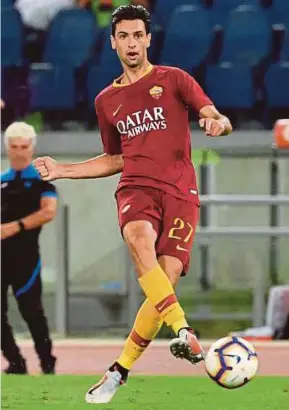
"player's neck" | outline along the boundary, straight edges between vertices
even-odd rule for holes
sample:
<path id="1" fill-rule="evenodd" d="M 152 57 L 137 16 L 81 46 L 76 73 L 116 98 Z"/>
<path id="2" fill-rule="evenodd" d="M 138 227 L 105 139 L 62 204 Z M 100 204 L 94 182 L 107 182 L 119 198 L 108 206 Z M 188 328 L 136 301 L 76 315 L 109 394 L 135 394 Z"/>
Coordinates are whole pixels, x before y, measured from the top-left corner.
<path id="1" fill-rule="evenodd" d="M 151 67 L 152 66 L 148 60 L 146 60 L 141 66 L 134 68 L 127 67 L 123 66 L 124 72 L 124 73 L 121 80 L 121 84 L 124 85 L 132 84 L 134 83 L 147 74 Z"/>

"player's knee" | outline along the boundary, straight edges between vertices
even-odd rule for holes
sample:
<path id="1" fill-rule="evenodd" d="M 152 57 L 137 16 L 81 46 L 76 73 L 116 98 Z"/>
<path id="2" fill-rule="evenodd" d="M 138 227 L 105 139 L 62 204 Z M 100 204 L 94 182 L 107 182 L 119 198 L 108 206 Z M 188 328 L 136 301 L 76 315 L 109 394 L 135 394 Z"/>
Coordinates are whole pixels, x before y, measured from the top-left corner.
<path id="1" fill-rule="evenodd" d="M 150 223 L 145 221 L 135 221 L 127 224 L 124 229 L 123 234 L 124 234 L 124 238 L 131 252 L 139 255 L 143 253 L 143 252 L 147 252 L 154 251 L 154 245 L 156 236 L 152 227 Z"/>
<path id="2" fill-rule="evenodd" d="M 158 260 L 160 265 L 165 272 L 173 286 L 175 287 L 177 285 L 181 275 L 183 271 L 183 263 L 177 258 L 172 256 L 162 255 L 163 256 L 159 256 Z"/>

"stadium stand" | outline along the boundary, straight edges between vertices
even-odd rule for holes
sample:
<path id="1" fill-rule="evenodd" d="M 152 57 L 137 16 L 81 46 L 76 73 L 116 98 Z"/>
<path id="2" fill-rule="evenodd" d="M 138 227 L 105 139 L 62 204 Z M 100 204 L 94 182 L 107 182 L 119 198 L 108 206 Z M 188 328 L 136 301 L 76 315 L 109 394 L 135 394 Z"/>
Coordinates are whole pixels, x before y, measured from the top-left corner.
<path id="1" fill-rule="evenodd" d="M 203 6 L 202 0 L 157 0 L 154 11 L 155 23 L 159 25 L 162 29 L 165 29 L 168 24 L 169 24 L 171 16 L 175 9 L 183 5 Z"/>
<path id="2" fill-rule="evenodd" d="M 269 108 L 289 108 L 289 81 L 288 83 L 289 75 L 289 61 L 285 62 L 285 61 L 270 66 L 265 76 L 265 85 L 267 96 L 267 103 Z"/>
<path id="3" fill-rule="evenodd" d="M 218 107 L 227 108 L 247 109 L 252 108 L 256 100 L 255 92 L 253 84 L 253 79 L 251 67 L 236 66 L 232 64 L 227 65 L 215 66 L 208 67 L 206 75 L 206 80 L 207 90 L 210 96 L 215 102 Z"/>
<path id="4" fill-rule="evenodd" d="M 268 8 L 268 14 L 272 24 L 283 24 L 288 25 L 289 15 L 289 3 L 288 1 L 280 0 L 273 0 L 270 8 Z"/>
<path id="5" fill-rule="evenodd" d="M 212 22 L 217 25 L 224 26 L 226 25 L 228 19 L 231 12 L 239 6 L 241 5 L 245 5 L 253 7 L 260 8 L 262 7 L 260 0 L 214 0 L 212 7 Z"/>
<path id="6" fill-rule="evenodd" d="M 32 67 L 29 78 L 29 86 L 31 94 L 30 101 L 30 107 L 31 111 L 37 111 L 41 110 L 45 111 L 60 110 L 73 110 L 75 106 L 75 88 L 74 71 L 72 65 L 58 65 L 54 66 L 43 64 L 45 65 L 36 65 L 36 67 Z"/>
<path id="7" fill-rule="evenodd" d="M 93 15 L 85 10 L 77 9 L 60 11 L 53 21 L 47 33 L 47 40 L 44 53 L 44 61 L 56 64 L 70 64 L 74 67 L 78 67 L 80 66 L 91 57 L 94 45 L 97 39 L 99 32 L 94 19 Z"/>
<path id="8" fill-rule="evenodd" d="M 13 8 L 13 5 L 14 1 L 12 0 L 2 0 L 1 3 L 1 8 L 2 10 L 5 9 Z"/>
<path id="9" fill-rule="evenodd" d="M 17 11 L 11 8 L 1 8 L 1 67 L 17 66 L 21 64 L 23 60 L 22 58 L 23 42 L 23 27 L 20 15 Z"/>
<path id="10" fill-rule="evenodd" d="M 250 66 L 257 66 L 264 58 L 268 56 L 271 50 L 271 28 L 268 22 L 265 14 L 254 7 L 248 6 L 240 6 L 231 12 L 226 26 L 224 30 L 224 39 L 223 46 L 220 58 L 220 63 L 225 62 L 230 62 L 241 65 Z"/>
<path id="11" fill-rule="evenodd" d="M 86 82 L 86 91 L 88 99 L 89 111 L 94 110 L 94 101 L 96 96 L 103 88 L 111 83 L 113 79 L 118 77 L 121 73 L 121 69 L 119 61 L 117 56 L 115 52 L 111 48 L 110 36 L 110 32 L 107 28 L 103 34 L 103 42 L 101 50 L 97 64 L 92 64 L 88 69 L 87 77 Z"/>
<path id="12" fill-rule="evenodd" d="M 283 61 L 289 61 L 289 22 L 285 29 L 282 46 L 281 45 L 280 60 Z M 287 15 L 289 16 L 289 14 Z M 289 17 L 288 18 L 289 21 Z"/>
<path id="13" fill-rule="evenodd" d="M 165 40 L 160 59 L 161 64 L 166 65 L 177 66 L 189 72 L 191 72 L 201 64 L 205 59 L 209 52 L 212 40 L 212 30 L 208 11 L 197 7 L 188 5 L 179 7 L 173 12 L 167 28 Z M 178 29 L 182 26 L 182 30 Z"/>
<path id="14" fill-rule="evenodd" d="M 182 0 L 156 0 L 152 17 L 152 29 L 153 37 L 151 49 L 149 53 L 151 61 L 155 64 L 176 65 L 195 75 L 219 106 L 237 110 L 247 108 L 255 119 L 267 126 L 268 122 L 263 120 L 272 107 L 288 108 L 288 92 L 287 87 L 289 52 L 289 2 L 280 0 Z M 25 53 L 26 35 L 19 13 L 13 9 L 13 0 L 3 0 L 1 5 L 2 33 L 2 98 L 9 100 L 9 94 L 15 95 L 16 89 L 26 89 L 30 96 L 29 111 L 66 110 L 73 112 L 80 100 L 83 106 L 89 111 L 93 110 L 95 95 L 121 73 L 118 60 L 110 45 L 109 28 L 99 28 L 92 10 L 76 8 L 59 12 L 47 30 L 41 62 L 46 64 L 33 65 Z M 28 79 L 18 73 L 21 67 L 29 71 Z M 263 111 L 260 116 L 255 110 L 256 103 L 260 102 Z M 231 86 L 222 88 L 219 83 L 225 83 Z M 276 87 L 273 82 L 284 85 Z M 9 101 L 2 116 L 9 107 Z M 22 76 L 20 81 L 16 76 Z"/>

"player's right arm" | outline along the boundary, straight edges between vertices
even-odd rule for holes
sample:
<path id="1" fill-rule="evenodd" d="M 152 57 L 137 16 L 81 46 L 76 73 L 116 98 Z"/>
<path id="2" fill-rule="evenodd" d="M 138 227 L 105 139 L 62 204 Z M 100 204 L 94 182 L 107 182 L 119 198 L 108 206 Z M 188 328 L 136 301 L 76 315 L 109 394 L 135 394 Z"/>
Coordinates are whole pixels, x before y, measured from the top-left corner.
<path id="1" fill-rule="evenodd" d="M 59 179 L 79 179 L 100 178 L 110 176 L 122 172 L 123 166 L 123 155 L 114 155 L 104 154 L 85 161 L 76 163 L 69 163 L 65 164 L 59 163 L 55 160 L 49 157 L 41 157 L 36 159 L 33 164 L 44 181 L 49 181 Z"/>
<path id="2" fill-rule="evenodd" d="M 72 179 L 77 179 L 100 178 L 110 176 L 122 172 L 124 164 L 119 133 L 115 127 L 107 120 L 99 98 L 97 98 L 95 104 L 98 117 L 99 127 L 104 149 L 104 154 L 79 163 L 74 163 L 62 164 L 49 157 L 37 158 L 34 162 L 35 167 L 44 181 L 67 178 Z"/>

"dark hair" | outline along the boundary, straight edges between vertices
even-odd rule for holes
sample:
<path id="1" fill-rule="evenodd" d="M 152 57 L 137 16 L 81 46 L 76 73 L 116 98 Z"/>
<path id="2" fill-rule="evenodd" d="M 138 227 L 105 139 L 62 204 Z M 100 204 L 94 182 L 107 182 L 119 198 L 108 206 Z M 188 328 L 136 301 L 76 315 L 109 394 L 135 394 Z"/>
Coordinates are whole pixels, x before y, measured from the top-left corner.
<path id="1" fill-rule="evenodd" d="M 140 5 L 124 5 L 119 7 L 114 11 L 112 15 L 111 26 L 111 32 L 113 36 L 115 36 L 116 26 L 120 21 L 125 20 L 134 20 L 139 19 L 143 21 L 145 26 L 146 34 L 150 33 L 150 29 L 151 21 L 150 13 L 144 7 Z"/>

